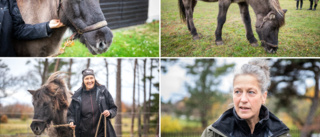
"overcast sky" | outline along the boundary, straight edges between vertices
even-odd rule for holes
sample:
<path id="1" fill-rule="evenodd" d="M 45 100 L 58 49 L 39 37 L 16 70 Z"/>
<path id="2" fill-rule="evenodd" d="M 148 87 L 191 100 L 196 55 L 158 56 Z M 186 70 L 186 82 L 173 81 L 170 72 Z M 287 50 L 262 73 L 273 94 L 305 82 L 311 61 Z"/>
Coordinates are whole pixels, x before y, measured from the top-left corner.
<path id="1" fill-rule="evenodd" d="M 128 104 L 132 104 L 133 80 L 133 75 L 134 59 L 122 59 L 122 67 L 121 71 L 122 75 L 121 77 L 122 81 L 122 101 Z M 30 65 L 36 63 L 34 58 L 27 59 L 23 58 L 15 59 L 0 59 L 10 68 L 9 75 L 17 76 L 24 75 L 31 69 L 35 69 L 33 65 Z M 32 97 L 29 93 L 25 87 L 21 87 L 16 93 L 9 97 L 0 100 L 0 104 L 6 105 L 15 103 L 32 104 Z M 97 80 L 100 84 L 106 85 L 106 72 L 104 60 L 103 58 L 91 58 L 91 63 L 90 68 L 95 71 L 95 76 Z M 73 92 L 78 89 L 81 85 L 81 81 L 75 79 L 82 79 L 81 71 L 84 69 L 87 63 L 87 58 L 73 58 L 74 65 L 72 67 L 72 71 L 78 73 L 71 78 L 73 83 L 75 83 L 71 90 Z M 108 58 L 107 60 L 109 64 L 109 90 L 115 101 L 116 91 L 116 71 L 117 59 L 112 58 Z M 154 78 L 151 83 L 155 83 L 159 82 L 159 74 L 158 69 L 153 69 L 153 74 Z M 142 78 L 143 72 L 143 57 L 138 62 L 140 66 L 140 79 Z M 149 76 L 150 74 L 150 60 L 148 58 L 146 68 L 146 75 Z M 143 100 L 143 86 L 140 80 L 140 102 L 144 101 Z M 152 93 L 160 93 L 156 88 L 152 86 Z M 59 71 L 67 71 L 68 68 L 65 66 Z M 149 92 L 149 82 L 147 79 L 147 83 L 146 88 Z M 27 60 L 31 61 L 31 64 L 27 65 L 26 64 Z M 153 65 L 158 65 L 157 61 L 153 61 Z M 66 61 L 70 60 L 67 58 L 62 58 L 62 60 Z M 49 59 L 49 61 L 53 62 L 53 59 Z M 40 88 L 40 84 L 36 87 Z"/>
<path id="2" fill-rule="evenodd" d="M 194 58 L 184 58 L 179 60 L 179 62 L 176 63 L 168 66 L 168 70 L 167 73 L 161 73 L 161 100 L 167 103 L 170 99 L 173 103 L 174 102 L 178 101 L 187 96 L 189 96 L 184 83 L 187 82 L 192 83 L 190 76 L 186 76 L 186 71 L 185 69 L 181 67 L 181 63 L 178 63 L 180 62 L 188 64 L 194 64 Z M 247 62 L 253 58 L 216 58 L 218 62 L 217 61 L 218 65 L 220 65 L 224 63 L 236 63 L 235 67 L 240 67 L 244 64 L 249 63 Z M 232 86 L 233 73 L 231 72 L 223 78 L 222 79 L 221 83 L 218 89 L 223 92 L 227 93 L 231 90 Z M 306 85 L 308 86 L 312 86 L 316 83 L 311 79 L 308 79 L 307 81 L 306 79 Z M 305 87 L 302 86 L 298 88 L 301 92 L 305 92 Z"/>

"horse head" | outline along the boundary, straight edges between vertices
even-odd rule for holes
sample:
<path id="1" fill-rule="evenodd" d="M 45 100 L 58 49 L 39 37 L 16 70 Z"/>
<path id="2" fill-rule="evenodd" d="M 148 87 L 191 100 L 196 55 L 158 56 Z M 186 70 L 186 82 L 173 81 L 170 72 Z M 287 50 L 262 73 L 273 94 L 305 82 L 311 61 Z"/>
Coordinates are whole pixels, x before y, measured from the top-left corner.
<path id="1" fill-rule="evenodd" d="M 100 54 L 107 51 L 111 44 L 112 43 L 113 35 L 109 27 L 107 27 L 107 23 L 105 19 L 104 15 L 100 7 L 99 0 L 60 0 L 59 4 L 58 13 L 62 21 L 66 26 L 70 27 L 73 32 L 77 33 L 76 37 L 80 37 L 80 42 L 86 45 L 88 49 L 93 55 Z"/>
<path id="2" fill-rule="evenodd" d="M 276 53 L 276 52 L 278 48 L 278 36 L 280 27 L 282 27 L 285 23 L 285 13 L 288 11 L 285 9 L 281 10 L 278 0 L 269 0 L 269 5 L 271 5 L 271 11 L 270 11 L 263 17 L 258 18 L 256 24 L 256 30 L 258 34 L 261 41 L 261 44 L 264 48 L 266 52 L 271 53 Z"/>
<path id="3" fill-rule="evenodd" d="M 62 72 L 57 72 L 53 74 L 52 74 L 44 85 L 40 88 L 36 90 L 27 90 L 32 94 L 33 98 L 34 114 L 33 121 L 30 126 L 35 135 L 39 135 L 49 126 L 51 122 L 55 124 L 57 124 L 62 123 L 60 122 L 64 120 L 63 116 L 63 111 L 67 110 L 68 106 L 68 101 L 66 92 L 68 91 L 62 76 L 61 77 Z"/>

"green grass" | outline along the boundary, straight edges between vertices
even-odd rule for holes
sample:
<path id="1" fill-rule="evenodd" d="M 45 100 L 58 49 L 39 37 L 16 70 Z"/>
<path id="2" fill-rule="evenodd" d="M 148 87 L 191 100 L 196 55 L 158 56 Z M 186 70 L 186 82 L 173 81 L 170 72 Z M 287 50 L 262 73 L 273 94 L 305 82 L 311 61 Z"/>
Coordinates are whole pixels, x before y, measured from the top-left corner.
<path id="1" fill-rule="evenodd" d="M 57 57 L 159 57 L 159 21 L 137 26 L 138 27 L 130 28 L 121 29 L 113 31 L 114 36 L 112 45 L 110 47 L 107 52 L 97 55 L 92 55 L 86 47 L 81 43 L 77 40 L 75 41 L 75 45 L 71 47 L 67 47 L 64 53 Z"/>
<path id="2" fill-rule="evenodd" d="M 192 39 L 192 36 L 188 30 L 187 25 L 180 20 L 177 0 L 161 0 L 161 57 L 209 57 L 213 56 L 222 57 L 230 56 L 235 57 L 302 57 L 314 57 L 320 55 L 320 29 L 319 25 L 320 19 L 320 10 L 312 11 L 308 11 L 309 1 L 304 2 L 303 10 L 295 10 L 296 1 L 290 0 L 280 0 L 281 9 L 288 9 L 285 20 L 286 20 L 286 25 L 280 28 L 279 37 L 279 48 L 276 54 L 272 54 L 266 53 L 262 47 L 252 47 L 247 40 L 245 34 L 245 29 L 239 12 L 239 8 L 237 4 L 231 4 L 228 11 L 226 23 L 224 25 L 222 33 L 222 37 L 224 41 L 224 45 L 219 46 L 215 45 L 215 34 L 214 34 L 217 24 L 218 2 L 213 3 L 209 3 L 198 1 L 194 14 L 194 22 L 201 39 L 196 41 Z M 249 8 L 250 12 L 254 34 L 257 39 L 259 38 L 255 30 L 256 17 L 251 7 Z"/>
<path id="3" fill-rule="evenodd" d="M 8 135 L 27 134 L 33 134 L 32 130 L 30 128 L 30 124 L 32 123 L 32 119 L 31 118 L 27 119 L 29 120 L 23 121 L 20 119 L 14 118 L 10 118 L 9 120 L 8 118 L 8 123 L 0 123 L 0 136 L 4 135 Z M 127 117 L 123 117 L 122 120 L 122 135 L 128 136 L 130 135 L 131 127 L 131 118 Z M 134 132 L 135 136 L 138 136 L 138 120 L 139 119 L 135 118 L 134 128 Z M 149 133 L 153 135 L 155 134 L 155 126 L 151 126 L 150 129 Z M 115 120 L 114 118 L 110 120 L 114 128 L 115 123 Z M 150 118 L 153 119 L 154 119 L 154 117 Z M 142 120 L 141 122 L 143 122 Z"/>

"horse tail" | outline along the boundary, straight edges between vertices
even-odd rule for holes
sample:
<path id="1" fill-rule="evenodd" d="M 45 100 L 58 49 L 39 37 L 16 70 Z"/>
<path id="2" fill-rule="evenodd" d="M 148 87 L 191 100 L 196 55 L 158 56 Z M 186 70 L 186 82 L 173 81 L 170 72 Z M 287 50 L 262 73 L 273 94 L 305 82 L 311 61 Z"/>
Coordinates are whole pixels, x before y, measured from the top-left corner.
<path id="1" fill-rule="evenodd" d="M 187 21 L 186 20 L 186 11 L 185 13 L 186 9 L 185 11 L 186 6 L 185 8 L 184 4 L 182 0 L 178 0 L 179 4 L 177 5 L 179 5 L 180 13 L 180 17 L 183 22 Z M 196 6 L 197 1 L 195 0 L 188 0 L 188 2 L 192 7 L 192 13 L 194 11 L 194 7 Z"/>

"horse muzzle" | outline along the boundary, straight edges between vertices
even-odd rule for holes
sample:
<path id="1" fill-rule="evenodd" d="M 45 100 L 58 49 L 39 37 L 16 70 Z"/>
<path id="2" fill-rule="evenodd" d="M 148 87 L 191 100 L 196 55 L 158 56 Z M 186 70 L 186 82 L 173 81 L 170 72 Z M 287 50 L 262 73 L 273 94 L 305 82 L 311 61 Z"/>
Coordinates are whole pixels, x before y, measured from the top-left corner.
<path id="1" fill-rule="evenodd" d="M 46 127 L 46 123 L 41 121 L 33 121 L 30 126 L 34 134 L 39 135 L 41 135 L 44 130 Z"/>
<path id="2" fill-rule="evenodd" d="M 107 51 L 111 45 L 113 40 L 113 35 L 111 31 L 108 27 L 104 27 L 95 31 L 89 32 L 82 35 L 84 40 L 87 47 L 91 53 L 91 54 L 95 55 L 97 54 L 101 54 Z"/>
<path id="3" fill-rule="evenodd" d="M 263 40 L 261 40 L 261 43 L 264 48 L 266 52 L 273 54 L 275 54 L 276 53 L 278 48 L 278 44 L 274 44 L 267 42 Z"/>

